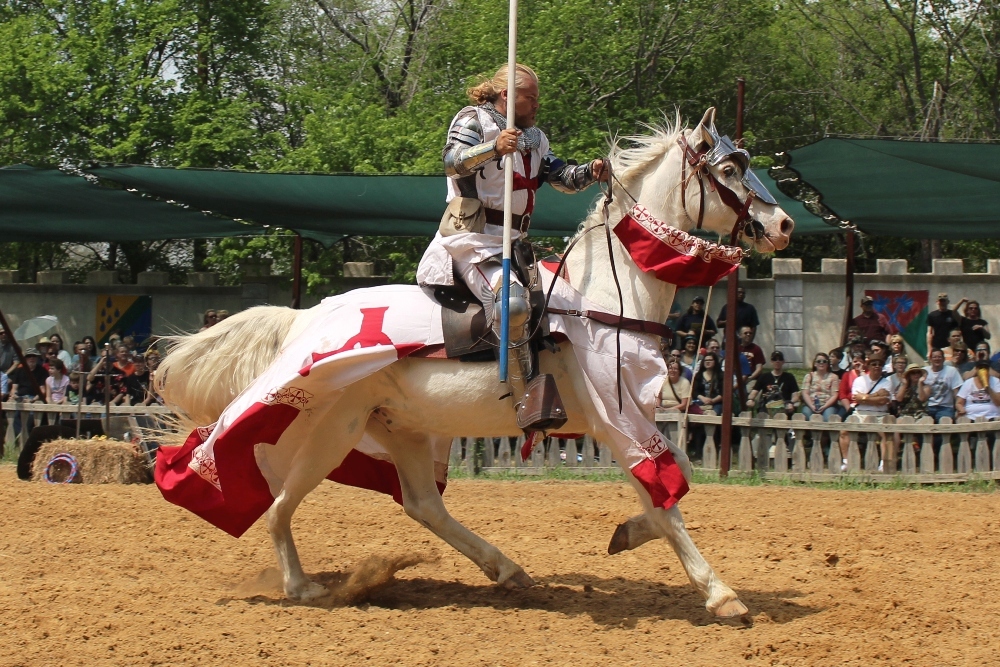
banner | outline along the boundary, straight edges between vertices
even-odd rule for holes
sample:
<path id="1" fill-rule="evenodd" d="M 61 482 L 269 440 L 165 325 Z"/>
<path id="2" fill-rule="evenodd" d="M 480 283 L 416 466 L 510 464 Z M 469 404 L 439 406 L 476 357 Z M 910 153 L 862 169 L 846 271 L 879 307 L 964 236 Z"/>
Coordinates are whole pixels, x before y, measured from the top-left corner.
<path id="1" fill-rule="evenodd" d="M 103 346 L 114 332 L 122 337 L 132 335 L 139 345 L 151 336 L 152 326 L 152 298 L 148 295 L 137 296 L 125 295 L 98 295 L 96 303 L 96 324 L 95 335 L 99 347 Z"/>
<path id="2" fill-rule="evenodd" d="M 901 334 L 908 345 L 923 359 L 927 358 L 927 347 L 926 342 L 929 295 L 928 290 L 865 290 L 865 295 L 873 298 L 875 311 L 886 316 L 890 325 L 890 332 Z"/>

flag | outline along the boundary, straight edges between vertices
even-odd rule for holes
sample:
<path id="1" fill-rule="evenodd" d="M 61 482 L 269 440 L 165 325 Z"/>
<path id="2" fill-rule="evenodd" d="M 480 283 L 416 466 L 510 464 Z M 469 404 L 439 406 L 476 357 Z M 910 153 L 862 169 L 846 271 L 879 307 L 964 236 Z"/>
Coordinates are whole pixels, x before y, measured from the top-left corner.
<path id="1" fill-rule="evenodd" d="M 885 316 L 889 321 L 891 333 L 899 333 L 913 350 L 923 358 L 927 357 L 927 348 L 926 341 L 929 294 L 927 290 L 865 290 L 865 295 L 873 298 L 875 311 Z"/>
<path id="2" fill-rule="evenodd" d="M 96 336 L 98 345 L 102 345 L 108 341 L 112 333 L 119 333 L 122 337 L 131 335 L 139 345 L 151 336 L 152 326 L 152 296 L 110 295 L 98 295 L 96 303 Z"/>

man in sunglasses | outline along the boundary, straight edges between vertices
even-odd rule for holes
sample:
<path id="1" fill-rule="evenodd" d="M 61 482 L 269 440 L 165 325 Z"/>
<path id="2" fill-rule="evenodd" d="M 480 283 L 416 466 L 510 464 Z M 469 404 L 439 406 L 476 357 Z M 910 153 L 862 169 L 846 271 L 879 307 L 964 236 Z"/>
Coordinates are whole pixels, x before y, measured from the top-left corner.
<path id="1" fill-rule="evenodd" d="M 866 361 L 867 372 L 855 379 L 852 385 L 852 405 L 856 414 L 865 417 L 874 417 L 876 422 L 880 424 L 888 412 L 890 400 L 890 378 L 883 375 L 884 356 L 873 354 Z M 880 455 L 879 472 L 883 472 L 885 459 L 893 460 L 894 453 L 891 446 L 892 440 L 883 434 L 880 436 Z M 842 432 L 841 442 L 842 456 L 846 460 L 846 450 L 844 446 L 844 436 L 848 432 Z M 870 438 L 868 447 L 875 445 Z"/>

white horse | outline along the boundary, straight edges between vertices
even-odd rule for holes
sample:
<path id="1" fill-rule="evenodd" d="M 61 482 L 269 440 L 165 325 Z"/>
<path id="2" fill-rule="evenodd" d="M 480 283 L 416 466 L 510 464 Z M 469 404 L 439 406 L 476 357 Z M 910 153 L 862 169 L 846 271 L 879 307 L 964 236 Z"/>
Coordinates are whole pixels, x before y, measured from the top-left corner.
<path id="1" fill-rule="evenodd" d="M 283 484 L 266 516 L 288 598 L 307 601 L 327 594 L 326 589 L 305 576 L 289 529 L 293 513 L 304 497 L 344 460 L 366 432 L 385 447 L 397 468 L 406 513 L 472 560 L 492 581 L 509 588 L 534 585 L 531 578 L 497 548 L 463 526 L 448 513 L 435 483 L 433 452 L 449 447 L 453 437 L 466 435 L 472 420 L 481 436 L 518 436 L 514 413 L 508 401 L 498 401 L 496 363 L 462 363 L 456 360 L 404 358 L 357 382 L 327 412 L 313 432 L 319 435 L 294 447 L 268 448 L 268 465 Z M 314 313 L 275 307 L 258 307 L 237 314 L 201 333 L 179 338 L 158 371 L 159 389 L 167 402 L 199 424 L 213 424 L 231 401 L 273 362 L 285 345 L 305 330 Z M 680 187 L 683 173 L 691 174 L 678 140 L 701 152 L 713 143 L 714 109 L 709 109 L 694 131 L 668 125 L 647 137 L 635 138 L 633 147 L 613 151 L 612 162 L 620 182 L 608 221 L 613 224 L 633 207 L 622 189 L 642 203 L 653 216 L 685 231 L 695 226 L 701 208 L 703 228 L 728 236 L 738 217 L 713 188 L 705 188 L 703 202 L 697 186 Z M 735 617 L 748 612 L 733 590 L 721 582 L 692 542 L 676 504 L 667 510 L 654 506 L 646 489 L 629 474 L 645 512 L 619 527 L 609 551 L 633 548 L 655 537 L 665 537 L 679 557 L 694 587 L 705 597 L 707 611 L 719 617 Z M 573 351 L 565 343 L 558 354 L 541 354 L 541 371 L 555 375 L 569 420 L 561 431 L 590 434 L 598 441 L 610 443 L 606 425 L 598 418 Z M 582 237 L 566 262 L 571 286 L 609 312 L 618 313 L 619 302 L 604 232 Z M 656 322 L 666 321 L 676 288 L 640 270 L 613 234 L 614 253 L 627 317 Z M 794 224 L 781 208 L 755 199 L 750 212 L 765 232 L 746 239 L 765 253 L 786 247 Z M 742 165 L 731 159 L 710 167 L 713 175 L 743 199 L 751 194 L 741 181 Z M 580 233 L 604 221 L 600 204 L 584 222 Z M 691 465 L 678 447 L 671 450 L 687 475 Z M 375 410 L 394 427 L 390 434 L 371 417 Z"/>

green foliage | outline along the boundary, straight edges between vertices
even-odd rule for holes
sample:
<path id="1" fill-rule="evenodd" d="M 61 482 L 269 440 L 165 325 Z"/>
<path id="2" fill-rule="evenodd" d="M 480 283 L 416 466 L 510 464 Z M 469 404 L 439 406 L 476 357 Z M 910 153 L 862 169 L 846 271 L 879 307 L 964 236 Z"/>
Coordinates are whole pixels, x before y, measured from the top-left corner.
<path id="1" fill-rule="evenodd" d="M 440 152 L 449 120 L 467 102 L 464 90 L 505 61 L 507 4 L 477 0 L 417 0 L 402 4 L 345 0 L 0 0 L 0 165 L 25 161 L 42 166 L 93 161 L 288 171 L 441 173 Z M 611 136 L 634 134 L 680 110 L 689 121 L 716 105 L 722 130 L 733 132 L 736 76 L 747 79 L 746 144 L 756 153 L 755 168 L 771 166 L 770 153 L 798 147 L 829 133 L 898 135 L 927 138 L 994 138 L 1000 127 L 1000 3 L 848 0 L 691 0 L 679 4 L 641 0 L 521 0 L 519 56 L 540 74 L 542 99 L 539 121 L 558 155 L 583 161 L 605 153 Z M 276 233 L 260 239 L 152 244 L 24 247 L 0 243 L 0 266 L 18 268 L 26 280 L 39 268 L 68 268 L 80 277 L 89 268 L 113 265 L 125 275 L 164 266 L 179 280 L 187 267 L 202 262 L 236 281 L 241 262 L 272 259 L 274 272 L 288 271 L 292 244 L 286 233 Z M 307 242 L 305 261 L 308 289 L 323 292 L 345 258 L 376 261 L 378 272 L 409 282 L 427 239 L 362 238 L 328 250 Z M 871 270 L 875 257 L 917 257 L 926 265 L 934 253 L 967 258 L 967 269 L 981 269 L 987 257 L 1000 256 L 1000 244 L 990 241 L 941 243 L 866 237 L 860 248 L 859 269 Z M 806 270 L 818 268 L 821 256 L 843 256 L 842 238 L 796 238 L 782 256 L 802 256 Z M 752 257 L 750 276 L 765 275 L 770 258 Z"/>

